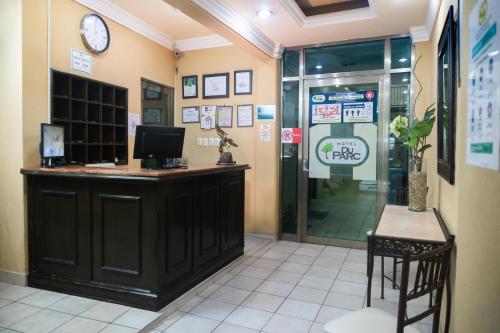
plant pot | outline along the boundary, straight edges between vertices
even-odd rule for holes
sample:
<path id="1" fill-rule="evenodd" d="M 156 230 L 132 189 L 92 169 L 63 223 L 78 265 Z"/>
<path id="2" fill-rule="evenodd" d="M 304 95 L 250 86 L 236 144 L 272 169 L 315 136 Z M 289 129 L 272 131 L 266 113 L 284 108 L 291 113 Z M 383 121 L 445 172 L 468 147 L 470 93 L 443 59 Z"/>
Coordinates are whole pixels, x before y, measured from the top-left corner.
<path id="1" fill-rule="evenodd" d="M 427 185 L 427 180 L 426 165 L 425 160 L 410 160 L 410 169 L 408 185 L 409 189 L 409 204 L 408 209 L 412 211 L 416 211 L 420 212 L 426 210 L 426 199 L 428 190 Z"/>

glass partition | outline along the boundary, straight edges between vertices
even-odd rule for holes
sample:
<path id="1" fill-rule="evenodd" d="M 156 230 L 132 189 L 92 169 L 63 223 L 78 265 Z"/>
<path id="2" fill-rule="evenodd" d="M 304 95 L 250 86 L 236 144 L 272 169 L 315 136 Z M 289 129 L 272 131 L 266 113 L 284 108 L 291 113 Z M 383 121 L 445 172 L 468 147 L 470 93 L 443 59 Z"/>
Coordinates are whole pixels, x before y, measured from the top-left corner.
<path id="1" fill-rule="evenodd" d="M 288 50 L 290 51 L 285 51 L 283 54 L 283 77 L 295 77 L 299 76 L 299 51 L 297 50 Z"/>
<path id="2" fill-rule="evenodd" d="M 402 38 L 395 38 L 391 39 L 391 69 L 407 68 L 410 67 L 411 61 L 411 44 L 412 46 L 411 38 L 407 37 Z"/>
<path id="3" fill-rule="evenodd" d="M 305 74 L 309 75 L 330 73 L 343 72 L 349 72 L 371 70 L 384 69 L 384 58 L 385 40 L 372 41 L 364 42 L 329 46 L 305 49 Z"/>

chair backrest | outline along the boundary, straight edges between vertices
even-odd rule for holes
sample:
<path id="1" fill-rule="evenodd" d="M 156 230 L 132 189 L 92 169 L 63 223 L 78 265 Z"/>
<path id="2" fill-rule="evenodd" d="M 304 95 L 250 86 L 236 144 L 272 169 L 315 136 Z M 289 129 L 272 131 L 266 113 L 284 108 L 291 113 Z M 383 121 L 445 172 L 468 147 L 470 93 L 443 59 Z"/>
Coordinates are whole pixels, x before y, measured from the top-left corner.
<path id="1" fill-rule="evenodd" d="M 437 331 L 443 291 L 450 265 L 450 259 L 455 237 L 451 236 L 446 244 L 424 253 L 414 255 L 409 251 L 405 251 L 403 255 L 400 295 L 398 313 L 397 333 L 404 333 L 404 327 L 422 319 L 434 313 L 433 333 Z M 429 294 L 429 305 L 428 309 L 412 317 L 408 317 L 407 312 L 407 302 Z M 415 281 L 410 286 L 410 267 L 412 263 L 416 263 L 417 267 Z"/>

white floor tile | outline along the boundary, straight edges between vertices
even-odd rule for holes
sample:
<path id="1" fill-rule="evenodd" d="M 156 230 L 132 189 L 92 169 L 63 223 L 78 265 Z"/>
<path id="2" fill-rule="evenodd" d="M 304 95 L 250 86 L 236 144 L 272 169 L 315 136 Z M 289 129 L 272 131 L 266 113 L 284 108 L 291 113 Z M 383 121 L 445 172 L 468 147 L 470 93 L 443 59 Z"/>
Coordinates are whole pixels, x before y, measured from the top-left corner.
<path id="1" fill-rule="evenodd" d="M 351 311 L 349 310 L 338 308 L 327 306 L 322 306 L 317 316 L 315 321 L 324 324 L 330 321 L 346 314 L 350 313 Z"/>
<path id="2" fill-rule="evenodd" d="M 307 333 L 312 323 L 311 321 L 303 320 L 304 319 L 293 318 L 286 316 L 275 314 L 263 329 L 263 332 L 270 333 Z"/>
<path id="3" fill-rule="evenodd" d="M 102 322 L 80 317 L 76 317 L 60 326 L 51 332 L 56 333 L 74 333 L 78 332 L 93 333 L 101 331 L 108 324 Z"/>
<path id="4" fill-rule="evenodd" d="M 316 257 L 320 255 L 323 249 L 321 248 L 313 248 L 302 246 L 301 245 L 294 253 L 294 254 L 301 255 Z"/>
<path id="5" fill-rule="evenodd" d="M 322 304 L 326 297 L 328 293 L 326 290 L 315 289 L 307 287 L 297 286 L 288 297 L 292 299 L 298 300 L 306 302 L 318 304 Z"/>
<path id="6" fill-rule="evenodd" d="M 335 279 L 338 274 L 339 271 L 337 269 L 321 267 L 317 266 L 310 266 L 306 274 L 309 275 L 326 278 L 331 279 Z"/>
<path id="7" fill-rule="evenodd" d="M 240 326 L 235 325 L 227 323 L 222 323 L 212 332 L 215 333 L 258 333 L 258 331 Z"/>
<path id="8" fill-rule="evenodd" d="M 313 323 L 309 331 L 309 333 L 325 333 L 324 328 L 323 330 L 324 324 L 318 323 L 314 322 L 316 323 Z"/>
<path id="9" fill-rule="evenodd" d="M 0 290 L 4 289 L 10 286 L 12 285 L 7 283 L 1 282 L 0 283 Z"/>
<path id="10" fill-rule="evenodd" d="M 242 306 L 248 307 L 260 310 L 271 312 L 275 312 L 285 299 L 285 298 L 278 296 L 268 294 L 260 293 L 252 293 L 242 304 Z"/>
<path id="11" fill-rule="evenodd" d="M 1 299 L 0 300 L 0 308 L 2 308 L 7 305 L 12 303 L 12 301 Z"/>
<path id="12" fill-rule="evenodd" d="M 35 293 L 39 291 L 39 289 L 32 288 L 28 287 L 24 287 L 13 285 L 9 285 L 9 286 L 5 288 L 0 290 L 0 298 L 7 300 L 16 301 L 27 296 Z"/>
<path id="13" fill-rule="evenodd" d="M 0 309 L 0 327 L 8 327 L 32 315 L 41 309 L 40 308 L 18 303 L 12 303 L 7 305 Z"/>
<path id="14" fill-rule="evenodd" d="M 271 317 L 272 313 L 244 307 L 238 307 L 224 322 L 253 329 L 258 330 L 262 329 L 267 322 Z"/>
<path id="15" fill-rule="evenodd" d="M 107 326 L 101 331 L 98 333 L 135 333 L 139 332 L 139 330 L 127 327 L 121 326 L 114 324 L 110 324 Z M 154 329 L 153 331 L 149 333 L 155 333 Z M 161 331 L 156 331 L 159 332 Z"/>
<path id="16" fill-rule="evenodd" d="M 297 284 L 300 279 L 302 278 L 302 274 L 293 273 L 289 272 L 283 271 L 278 270 L 271 274 L 271 276 L 267 279 L 270 281 L 285 283 L 291 284 L 293 285 Z"/>
<path id="17" fill-rule="evenodd" d="M 348 248 L 338 247 L 332 246 L 328 246 L 321 252 L 324 254 L 332 253 L 335 254 L 341 254 L 346 255 L 349 253 L 350 249 Z"/>
<path id="18" fill-rule="evenodd" d="M 367 267 L 366 263 L 357 263 L 345 261 L 342 267 L 342 271 L 343 270 L 354 272 L 365 273 L 366 275 Z"/>
<path id="19" fill-rule="evenodd" d="M 169 314 L 166 318 L 162 319 L 159 323 L 158 322 L 154 328 L 155 329 L 161 331 L 165 330 L 178 320 L 184 316 L 185 314 L 184 312 L 176 311 L 172 312 L 174 313 Z"/>
<path id="20" fill-rule="evenodd" d="M 222 285 L 226 283 L 230 280 L 236 275 L 232 274 L 227 273 L 229 274 L 224 274 L 223 276 L 216 280 L 216 284 Z"/>
<path id="21" fill-rule="evenodd" d="M 208 299 L 206 299 L 193 309 L 192 308 L 191 313 L 198 316 L 207 318 L 219 321 L 223 321 L 237 306 L 237 305 L 226 303 Z"/>
<path id="22" fill-rule="evenodd" d="M 262 279 L 266 279 L 273 271 L 273 269 L 257 267 L 251 266 L 249 266 L 242 271 L 238 274 L 250 277 Z"/>
<path id="23" fill-rule="evenodd" d="M 300 286 L 307 287 L 324 290 L 329 290 L 333 284 L 334 280 L 333 278 L 326 278 L 309 275 L 304 275 L 302 279 L 300 281 L 298 285 Z"/>
<path id="24" fill-rule="evenodd" d="M 242 289 L 250 291 L 254 291 L 264 280 L 250 277 L 242 275 L 236 275 L 234 278 L 229 281 L 226 285 L 227 286 L 235 288 Z"/>
<path id="25" fill-rule="evenodd" d="M 278 271 L 279 270 L 300 274 L 304 274 L 309 268 L 309 267 L 310 266 L 301 264 L 288 262 L 284 262 L 278 267 Z"/>
<path id="26" fill-rule="evenodd" d="M 269 281 L 264 281 L 257 289 L 256 291 L 259 292 L 285 297 L 287 297 L 293 289 L 294 285 L 279 282 Z"/>
<path id="27" fill-rule="evenodd" d="M 161 313 L 149 311 L 144 310 L 135 308 L 131 308 L 123 314 L 113 321 L 113 323 L 119 325 L 139 329 L 139 330 L 143 328 L 149 324 L 161 315 Z"/>
<path id="28" fill-rule="evenodd" d="M 315 319 L 321 307 L 321 305 L 290 299 L 286 299 L 277 311 L 277 313 L 288 316 L 312 321 Z"/>
<path id="29" fill-rule="evenodd" d="M 291 254 L 287 253 L 276 251 L 270 250 L 268 251 L 262 255 L 262 258 L 272 259 L 279 260 L 283 261 L 283 260 L 287 259 L 290 255 Z"/>
<path id="30" fill-rule="evenodd" d="M 244 301 L 250 294 L 251 292 L 245 290 L 233 288 L 231 287 L 223 286 L 211 295 L 209 298 L 212 299 L 223 302 L 238 305 Z"/>
<path id="31" fill-rule="evenodd" d="M 81 314 L 79 315 L 86 318 L 88 318 L 106 322 L 112 322 L 131 308 L 126 306 L 111 303 L 103 302 L 98 303 Z"/>
<path id="32" fill-rule="evenodd" d="M 341 270 L 337 276 L 337 280 L 347 281 L 350 282 L 361 283 L 366 285 L 368 282 L 368 278 L 366 274 L 366 273 L 351 272 L 349 271 Z M 372 287 L 373 285 L 373 278 L 372 280 Z"/>
<path id="33" fill-rule="evenodd" d="M 332 291 L 345 294 L 360 296 L 364 297 L 366 294 L 367 286 L 366 284 L 362 284 L 344 281 L 338 280 L 336 281 L 335 281 L 332 287 Z"/>
<path id="34" fill-rule="evenodd" d="M 63 299 L 69 295 L 45 290 L 42 290 L 21 299 L 18 302 L 25 304 L 39 307 L 44 308 L 49 306 Z"/>
<path id="35" fill-rule="evenodd" d="M 208 297 L 221 287 L 222 285 L 221 281 L 220 280 L 216 283 L 212 284 L 198 293 L 198 296 L 206 298 L 207 297 Z M 233 277 L 233 275 L 230 276 Z"/>
<path id="36" fill-rule="evenodd" d="M 285 245 L 278 244 L 274 246 L 270 249 L 273 251 L 281 252 L 291 254 L 295 251 L 296 247 L 289 246 Z"/>
<path id="37" fill-rule="evenodd" d="M 74 296 L 69 296 L 55 303 L 48 307 L 49 309 L 69 314 L 75 315 L 79 315 L 90 308 L 98 303 L 98 301 L 86 298 Z"/>
<path id="38" fill-rule="evenodd" d="M 197 296 L 195 296 L 179 307 L 178 310 L 182 312 L 187 312 L 191 311 L 194 307 L 201 303 L 204 299 L 204 298 Z"/>
<path id="39" fill-rule="evenodd" d="M 269 259 L 264 257 L 258 259 L 251 264 L 251 266 L 264 268 L 273 269 L 273 270 L 279 267 L 283 262 L 282 260 Z"/>
<path id="40" fill-rule="evenodd" d="M 39 311 L 9 327 L 12 329 L 20 332 L 33 333 L 47 333 L 49 332 L 73 318 L 74 316 L 50 310 L 46 309 Z"/>
<path id="41" fill-rule="evenodd" d="M 327 268 L 331 269 L 340 270 L 344 262 L 343 260 L 332 259 L 326 258 L 319 258 L 319 256 L 311 266 L 315 266 Z"/>
<path id="42" fill-rule="evenodd" d="M 286 261 L 294 263 L 297 263 L 306 265 L 310 265 L 314 262 L 316 258 L 315 257 L 300 255 L 296 254 L 292 254 L 291 256 L 286 259 Z"/>
<path id="43" fill-rule="evenodd" d="M 362 308 L 364 301 L 364 297 L 352 295 L 343 294 L 335 292 L 330 292 L 324 302 L 325 305 L 346 309 L 351 310 L 357 310 Z"/>

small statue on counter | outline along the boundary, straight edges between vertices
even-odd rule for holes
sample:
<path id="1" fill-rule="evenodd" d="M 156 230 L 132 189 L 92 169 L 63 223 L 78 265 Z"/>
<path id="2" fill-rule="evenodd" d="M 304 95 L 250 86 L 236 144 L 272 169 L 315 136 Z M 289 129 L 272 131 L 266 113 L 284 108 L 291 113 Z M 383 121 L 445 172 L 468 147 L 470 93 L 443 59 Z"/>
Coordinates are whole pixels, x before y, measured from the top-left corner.
<path id="1" fill-rule="evenodd" d="M 224 149 L 229 150 L 230 146 L 237 147 L 239 146 L 232 140 L 234 139 L 229 138 L 227 133 L 222 130 L 218 125 L 216 125 L 216 129 L 217 133 L 220 138 L 219 149 L 220 157 L 218 162 L 216 163 L 219 165 L 231 165 L 236 163 L 237 162 L 233 161 L 232 154 L 228 151 L 223 151 L 226 150 Z"/>

